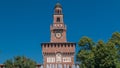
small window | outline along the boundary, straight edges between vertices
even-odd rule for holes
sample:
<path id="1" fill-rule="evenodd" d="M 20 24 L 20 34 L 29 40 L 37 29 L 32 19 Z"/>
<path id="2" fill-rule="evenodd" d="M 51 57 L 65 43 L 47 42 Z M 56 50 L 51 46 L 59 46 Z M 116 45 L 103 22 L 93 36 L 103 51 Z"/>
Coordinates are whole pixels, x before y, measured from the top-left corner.
<path id="1" fill-rule="evenodd" d="M 56 43 L 54 46 L 56 47 Z"/>
<path id="2" fill-rule="evenodd" d="M 62 43 L 61 46 L 62 47 L 63 47 Z"/>
<path id="3" fill-rule="evenodd" d="M 43 46 L 46 48 L 46 45 Z"/>
<path id="4" fill-rule="evenodd" d="M 70 45 L 67 46 L 70 47 Z"/>
<path id="5" fill-rule="evenodd" d="M 64 46 L 66 47 L 66 43 Z"/>
<path id="6" fill-rule="evenodd" d="M 59 9 L 58 11 L 58 15 L 60 13 Z"/>
<path id="7" fill-rule="evenodd" d="M 58 22 L 60 22 L 60 18 L 58 16 L 57 21 Z"/>
<path id="8" fill-rule="evenodd" d="M 49 48 L 49 43 L 48 46 Z"/>
<path id="9" fill-rule="evenodd" d="M 60 47 L 59 43 L 58 46 L 59 47 Z"/>

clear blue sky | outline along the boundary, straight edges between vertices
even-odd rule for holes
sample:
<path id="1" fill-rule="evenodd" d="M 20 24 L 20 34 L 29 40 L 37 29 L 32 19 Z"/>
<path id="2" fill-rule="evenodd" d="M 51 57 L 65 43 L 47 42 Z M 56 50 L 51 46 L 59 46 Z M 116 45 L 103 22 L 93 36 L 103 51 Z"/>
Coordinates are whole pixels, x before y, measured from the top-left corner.
<path id="1" fill-rule="evenodd" d="M 57 0 L 0 0 L 0 63 L 2 63 L 6 60 L 18 55 L 23 55 L 28 57 L 31 58 L 39 63 L 42 63 L 42 57 L 40 43 L 45 42 L 49 42 L 50 40 L 50 23 L 51 25 L 53 21 L 52 17 L 54 5 L 56 4 Z M 61 5 L 62 3 L 64 16 L 64 21 L 67 26 L 67 37 L 68 41 L 73 42 L 78 42 L 81 37 L 83 36 L 87 36 L 91 38 L 95 41 L 102 39 L 105 41 L 107 41 L 111 36 L 113 32 L 118 31 L 120 32 L 120 0 L 60 0 Z"/>

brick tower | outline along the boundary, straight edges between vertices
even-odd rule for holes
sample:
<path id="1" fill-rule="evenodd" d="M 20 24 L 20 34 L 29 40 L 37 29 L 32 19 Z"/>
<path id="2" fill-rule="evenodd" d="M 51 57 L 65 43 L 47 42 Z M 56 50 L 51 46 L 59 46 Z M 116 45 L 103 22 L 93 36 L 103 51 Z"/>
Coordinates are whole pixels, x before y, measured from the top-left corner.
<path id="1" fill-rule="evenodd" d="M 51 37 L 50 42 L 46 43 L 42 43 L 41 45 L 42 47 L 42 51 L 44 63 L 44 68 L 72 68 L 73 63 L 74 65 L 74 60 L 75 48 L 76 44 L 71 42 L 67 42 L 66 35 L 66 25 L 64 23 L 63 18 L 62 7 L 60 3 L 57 3 L 54 8 L 53 21 L 53 23 L 50 27 Z"/>

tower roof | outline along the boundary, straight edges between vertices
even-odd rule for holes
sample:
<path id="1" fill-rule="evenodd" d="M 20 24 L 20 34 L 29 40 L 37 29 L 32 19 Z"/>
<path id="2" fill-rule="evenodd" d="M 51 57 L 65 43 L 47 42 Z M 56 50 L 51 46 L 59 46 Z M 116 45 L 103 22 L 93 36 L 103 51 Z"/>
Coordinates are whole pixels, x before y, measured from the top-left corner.
<path id="1" fill-rule="evenodd" d="M 62 8 L 61 4 L 58 2 L 57 4 L 56 2 L 55 8 Z"/>

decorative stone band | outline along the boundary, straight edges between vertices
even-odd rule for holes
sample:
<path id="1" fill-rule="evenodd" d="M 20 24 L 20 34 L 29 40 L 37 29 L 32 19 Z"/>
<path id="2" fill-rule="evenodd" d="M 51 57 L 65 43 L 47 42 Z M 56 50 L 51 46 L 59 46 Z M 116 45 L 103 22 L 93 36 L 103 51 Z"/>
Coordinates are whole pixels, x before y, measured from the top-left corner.
<path id="1" fill-rule="evenodd" d="M 79 65 L 72 65 L 72 67 L 69 67 L 71 66 L 67 64 L 61 65 L 63 64 L 48 64 L 47 63 L 46 68 L 79 68 Z"/>

